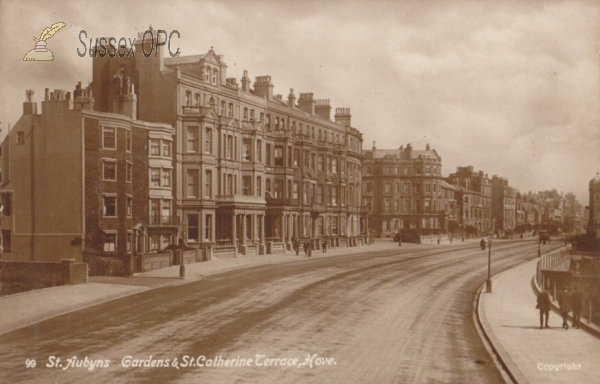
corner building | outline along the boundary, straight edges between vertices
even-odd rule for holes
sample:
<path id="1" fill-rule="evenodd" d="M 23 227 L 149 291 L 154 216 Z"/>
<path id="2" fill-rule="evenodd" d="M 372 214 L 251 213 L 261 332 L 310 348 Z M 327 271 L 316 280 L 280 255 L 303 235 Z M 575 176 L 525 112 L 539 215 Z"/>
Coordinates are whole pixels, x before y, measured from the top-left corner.
<path id="1" fill-rule="evenodd" d="M 27 91 L 22 116 L 2 143 L 4 173 L 0 192 L 4 208 L 2 226 L 4 252 L 3 259 L 14 261 L 34 261 L 57 262 L 66 257 L 91 263 L 92 274 L 132 274 L 135 268 L 133 255 L 160 249 L 175 240 L 177 227 L 173 225 L 170 210 L 156 212 L 151 209 L 154 199 L 172 202 L 172 158 L 170 152 L 175 130 L 168 124 L 142 122 L 135 119 L 136 101 L 131 84 L 122 82 L 114 101 L 114 108 L 122 113 L 93 111 L 94 100 L 90 89 L 77 86 L 73 94 L 64 90 L 46 91 L 40 114 L 31 90 Z M 149 144 L 158 139 L 162 144 L 159 153 L 155 153 Z M 149 170 L 161 170 L 159 180 L 149 177 Z"/>
<path id="2" fill-rule="evenodd" d="M 312 93 L 300 93 L 298 98 L 292 88 L 286 99 L 273 93 L 274 86 L 270 76 L 257 76 L 253 85 L 246 70 L 239 84 L 236 78 L 227 78 L 227 66 L 222 55 L 217 55 L 212 48 L 204 55 L 165 58 L 160 46 L 157 55 L 118 58 L 96 57 L 93 64 L 93 88 L 99 110 L 109 110 L 115 97 L 117 83 L 121 77 L 130 77 L 138 97 L 137 119 L 145 121 L 169 124 L 176 128 L 173 156 L 174 222 L 178 228 L 178 234 L 190 247 L 209 247 L 220 257 L 283 252 L 292 248 L 293 239 L 311 240 L 314 248 L 318 248 L 324 239 L 332 246 L 355 245 L 363 242 L 367 231 L 366 210 L 361 208 L 362 133 L 351 126 L 350 108 L 337 108 L 332 122 L 330 100 L 316 99 Z M 141 52 L 140 35 L 134 51 Z"/>

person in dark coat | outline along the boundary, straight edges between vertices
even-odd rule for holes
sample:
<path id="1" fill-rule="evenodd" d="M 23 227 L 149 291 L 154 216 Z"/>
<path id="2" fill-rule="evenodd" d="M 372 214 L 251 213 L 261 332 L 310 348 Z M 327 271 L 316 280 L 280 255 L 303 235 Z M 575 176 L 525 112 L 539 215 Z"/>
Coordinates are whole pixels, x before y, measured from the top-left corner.
<path id="1" fill-rule="evenodd" d="M 300 249 L 300 240 L 299 242 L 298 238 L 295 238 L 293 242 L 294 249 L 296 253 L 296 255 L 299 255 Z"/>
<path id="2" fill-rule="evenodd" d="M 307 240 L 306 245 L 306 250 L 308 257 L 311 257 L 312 253 L 312 246 L 309 240 L 308 242 Z"/>
<path id="3" fill-rule="evenodd" d="M 569 292 L 567 287 L 565 286 L 562 292 L 559 294 L 558 298 L 560 310 L 560 313 L 563 319 L 562 327 L 566 330 L 570 329 L 569 328 L 567 320 L 568 319 L 568 315 L 571 310 L 571 296 Z"/>
<path id="4" fill-rule="evenodd" d="M 573 314 L 573 318 L 572 327 L 579 329 L 580 327 L 580 319 L 582 307 L 582 303 L 583 297 L 579 287 L 577 286 L 574 291 L 571 295 L 571 303 Z"/>
<path id="5" fill-rule="evenodd" d="M 482 238 L 480 242 L 480 246 L 481 250 L 485 250 L 486 246 L 486 243 L 484 239 Z"/>
<path id="6" fill-rule="evenodd" d="M 540 317 L 540 329 L 544 328 L 544 324 L 547 329 L 548 327 L 548 320 L 551 303 L 549 295 L 547 290 L 545 289 L 538 295 L 537 300 L 537 304 L 536 308 L 539 309 Z M 545 323 L 544 320 L 544 315 L 545 317 Z"/>
<path id="7" fill-rule="evenodd" d="M 303 244 L 303 249 L 304 251 L 306 256 L 309 256 L 308 251 L 309 246 L 309 242 L 307 241 L 306 240 Z"/>

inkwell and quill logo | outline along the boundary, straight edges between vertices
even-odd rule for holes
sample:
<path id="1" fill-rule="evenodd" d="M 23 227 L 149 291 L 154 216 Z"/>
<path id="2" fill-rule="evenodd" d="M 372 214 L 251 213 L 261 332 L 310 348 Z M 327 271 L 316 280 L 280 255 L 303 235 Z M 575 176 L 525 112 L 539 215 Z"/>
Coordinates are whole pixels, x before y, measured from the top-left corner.
<path id="1" fill-rule="evenodd" d="M 34 36 L 35 45 L 35 49 L 31 50 L 24 55 L 23 61 L 53 61 L 54 59 L 53 52 L 46 48 L 46 41 L 54 35 L 58 31 L 66 25 L 64 22 L 59 22 L 54 24 L 50 27 L 45 28 L 38 39 L 38 38 Z"/>

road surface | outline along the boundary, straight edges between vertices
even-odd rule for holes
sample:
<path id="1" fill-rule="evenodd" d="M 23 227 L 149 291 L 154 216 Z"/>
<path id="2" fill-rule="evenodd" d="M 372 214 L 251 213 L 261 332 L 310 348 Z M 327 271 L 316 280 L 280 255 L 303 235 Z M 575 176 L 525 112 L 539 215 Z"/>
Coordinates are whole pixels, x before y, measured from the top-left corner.
<path id="1" fill-rule="evenodd" d="M 299 258 L 298 262 L 261 266 L 209 276 L 193 283 L 159 288 L 48 320 L 26 328 L 0 336 L 0 382 L 115 383 L 200 383 L 244 382 L 278 383 L 291 382 L 354 383 L 502 383 L 502 378 L 478 336 L 472 320 L 474 294 L 487 278 L 487 251 L 480 251 L 477 244 L 468 242 L 449 245 L 391 246 L 389 250 L 326 258 Z M 494 243 L 492 274 L 536 257 L 537 245 L 535 241 L 498 242 Z"/>

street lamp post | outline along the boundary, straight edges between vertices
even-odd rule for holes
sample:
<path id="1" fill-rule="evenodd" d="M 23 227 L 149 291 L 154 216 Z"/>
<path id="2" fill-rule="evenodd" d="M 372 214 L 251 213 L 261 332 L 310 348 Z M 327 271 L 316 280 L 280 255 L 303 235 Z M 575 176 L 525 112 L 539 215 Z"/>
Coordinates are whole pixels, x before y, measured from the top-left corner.
<path id="1" fill-rule="evenodd" d="M 488 257 L 488 272 L 486 284 L 486 293 L 492 293 L 491 269 L 491 257 L 492 245 L 492 241 L 494 230 L 494 224 L 492 227 L 492 231 L 489 236 Z"/>

